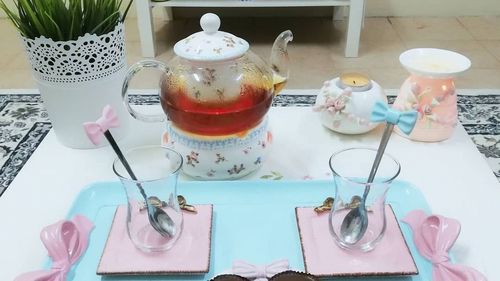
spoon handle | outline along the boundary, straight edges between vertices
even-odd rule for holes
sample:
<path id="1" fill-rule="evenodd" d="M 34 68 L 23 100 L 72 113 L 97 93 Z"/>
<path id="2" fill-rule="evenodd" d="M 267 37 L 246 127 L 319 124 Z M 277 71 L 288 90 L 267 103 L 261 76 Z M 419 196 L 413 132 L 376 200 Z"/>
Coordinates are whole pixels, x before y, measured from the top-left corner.
<path id="1" fill-rule="evenodd" d="M 373 183 L 375 177 L 382 158 L 391 135 L 394 125 L 395 124 L 387 123 L 381 140 L 378 148 L 377 151 L 374 162 L 371 169 L 364 192 L 363 197 L 363 201 L 365 201 L 367 197 L 370 190 L 370 184 Z"/>
<path id="2" fill-rule="evenodd" d="M 387 123 L 382 138 L 380 142 L 374 162 L 368 178 L 368 183 L 372 183 L 374 179 L 376 174 L 383 155 L 384 153 L 389 140 L 394 126 L 393 124 Z"/>

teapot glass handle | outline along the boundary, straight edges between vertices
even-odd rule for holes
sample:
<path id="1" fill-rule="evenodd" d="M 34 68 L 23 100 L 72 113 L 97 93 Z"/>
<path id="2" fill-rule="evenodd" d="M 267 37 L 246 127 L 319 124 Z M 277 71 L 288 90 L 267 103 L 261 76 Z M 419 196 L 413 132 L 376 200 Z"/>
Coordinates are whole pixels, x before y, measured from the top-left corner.
<path id="1" fill-rule="evenodd" d="M 164 114 L 158 114 L 154 115 L 144 114 L 136 111 L 131 107 L 129 102 L 128 91 L 129 83 L 134 76 L 144 68 L 155 68 L 160 70 L 165 73 L 168 73 L 168 69 L 167 65 L 161 62 L 154 60 L 141 60 L 130 67 L 126 75 L 122 88 L 122 99 L 124 103 L 126 108 L 132 117 L 139 120 L 146 122 L 164 122 L 168 117 Z"/>

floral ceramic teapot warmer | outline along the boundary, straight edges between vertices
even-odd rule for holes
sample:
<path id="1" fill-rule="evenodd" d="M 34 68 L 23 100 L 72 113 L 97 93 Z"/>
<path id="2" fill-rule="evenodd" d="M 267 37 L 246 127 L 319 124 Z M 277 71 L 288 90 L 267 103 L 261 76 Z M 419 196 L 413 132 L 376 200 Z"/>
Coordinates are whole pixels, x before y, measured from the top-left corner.
<path id="1" fill-rule="evenodd" d="M 124 82 L 122 94 L 124 103 L 132 116 L 137 119 L 148 122 L 162 122 L 168 120 L 167 129 L 162 138 L 162 143 L 181 153 L 184 158 L 183 172 L 186 174 L 199 179 L 211 179 L 215 180 L 239 178 L 252 172 L 262 165 L 272 138 L 267 125 L 266 115 L 271 105 L 273 98 L 284 86 L 288 78 L 288 60 L 287 45 L 293 38 L 291 31 L 283 31 L 274 42 L 269 65 L 250 51 L 248 42 L 231 34 L 219 30 L 220 20 L 217 15 L 209 13 L 202 16 L 200 23 L 202 30 L 176 43 L 174 49 L 176 56 L 166 63 L 153 60 L 141 61 L 131 67 Z M 165 114 L 157 115 L 148 115 L 135 111 L 128 103 L 128 85 L 133 76 L 142 69 L 147 67 L 156 68 L 164 72 L 160 84 L 160 102 Z"/>

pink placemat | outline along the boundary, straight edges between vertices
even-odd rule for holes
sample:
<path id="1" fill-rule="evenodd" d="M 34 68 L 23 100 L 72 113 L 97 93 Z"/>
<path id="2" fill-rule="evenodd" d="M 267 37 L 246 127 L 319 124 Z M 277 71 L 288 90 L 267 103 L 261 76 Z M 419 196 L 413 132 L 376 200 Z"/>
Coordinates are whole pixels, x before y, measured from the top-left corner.
<path id="1" fill-rule="evenodd" d="M 335 242 L 329 231 L 328 220 L 329 216 L 328 212 L 320 214 L 316 213 L 313 208 L 296 208 L 296 216 L 301 242 L 305 268 L 306 272 L 321 277 L 338 277 L 385 276 L 414 275 L 418 274 L 418 270 L 400 229 L 398 222 L 390 205 L 386 206 L 387 225 L 386 232 L 380 243 L 374 250 L 367 253 L 356 253 L 340 248 Z"/>
<path id="2" fill-rule="evenodd" d="M 196 214 L 183 211 L 183 216 L 184 224 L 181 236 L 175 244 L 170 250 L 163 252 L 146 254 L 137 249 L 132 243 L 128 236 L 126 229 L 126 220 L 127 210 L 126 206 L 122 205 L 117 207 L 112 226 L 97 270 L 97 275 L 145 275 L 190 274 L 201 274 L 209 272 L 210 262 L 212 215 L 213 205 L 196 205 L 197 212 Z"/>

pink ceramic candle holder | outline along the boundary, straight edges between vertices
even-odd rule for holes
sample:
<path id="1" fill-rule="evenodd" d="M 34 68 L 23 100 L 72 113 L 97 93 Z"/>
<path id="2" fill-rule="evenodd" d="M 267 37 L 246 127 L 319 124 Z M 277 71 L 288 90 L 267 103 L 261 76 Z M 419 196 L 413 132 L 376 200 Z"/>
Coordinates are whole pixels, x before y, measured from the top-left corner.
<path id="1" fill-rule="evenodd" d="M 468 69 L 471 64 L 470 60 L 461 54 L 446 50 L 426 48 L 418 48 L 409 50 L 401 54 L 399 59 L 401 63 L 411 74 L 403 84 L 396 100 L 394 103 L 394 108 L 404 111 L 413 109 L 417 111 L 419 116 L 415 127 L 410 135 L 400 134 L 413 140 L 431 142 L 444 140 L 450 137 L 454 129 L 457 122 L 457 96 L 455 92 L 454 78 Z M 400 131 L 396 129 L 396 132 L 400 133 Z"/>

